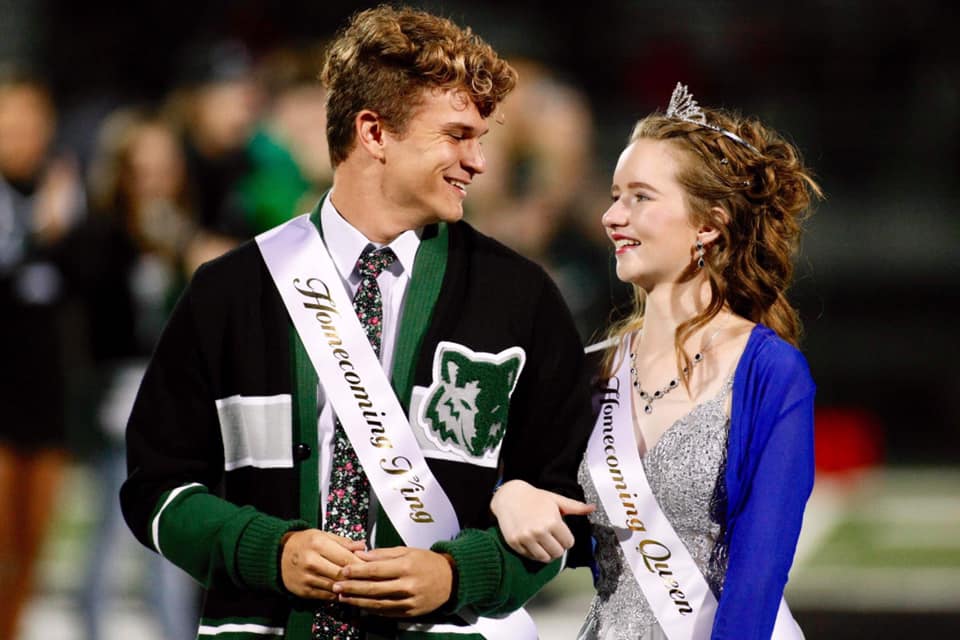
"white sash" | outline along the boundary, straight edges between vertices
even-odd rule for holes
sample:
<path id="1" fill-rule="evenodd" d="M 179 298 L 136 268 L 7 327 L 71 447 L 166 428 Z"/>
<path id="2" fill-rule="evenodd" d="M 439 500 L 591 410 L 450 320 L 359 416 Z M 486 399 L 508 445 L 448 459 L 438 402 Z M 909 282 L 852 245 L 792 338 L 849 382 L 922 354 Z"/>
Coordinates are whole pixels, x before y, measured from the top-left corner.
<path id="1" fill-rule="evenodd" d="M 587 447 L 586 460 L 600 500 L 617 533 L 623 552 L 634 576 L 669 640 L 706 640 L 710 638 L 717 601 L 695 562 L 659 506 L 647 480 L 640 458 L 634 432 L 630 388 L 629 361 L 626 352 L 627 341 L 623 341 L 617 355 L 617 374 L 609 380 L 598 417 Z M 779 640 L 798 640 L 804 637 L 787 606 L 785 600 L 781 599 L 772 638 Z"/>
<path id="2" fill-rule="evenodd" d="M 406 545 L 427 550 L 435 541 L 451 539 L 461 530 L 453 506 L 427 465 L 404 412 L 357 318 L 351 301 L 322 239 L 307 213 L 256 237 L 260 252 L 328 397 L 362 465 L 377 498 Z M 522 609 L 505 618 L 480 618 L 484 623 L 475 625 L 488 638 L 537 638 L 534 622 Z"/>

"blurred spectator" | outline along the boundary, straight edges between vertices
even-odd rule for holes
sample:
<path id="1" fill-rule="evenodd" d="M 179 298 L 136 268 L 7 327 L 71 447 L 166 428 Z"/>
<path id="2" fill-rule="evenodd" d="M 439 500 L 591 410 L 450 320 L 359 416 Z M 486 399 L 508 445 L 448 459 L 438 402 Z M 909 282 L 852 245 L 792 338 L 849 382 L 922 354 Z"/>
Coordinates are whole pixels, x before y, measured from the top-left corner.
<path id="1" fill-rule="evenodd" d="M 579 91 L 555 77 L 548 69 L 532 61 L 511 59 L 521 77 L 517 87 L 501 107 L 503 126 L 493 127 L 484 139 L 484 154 L 488 163 L 484 176 L 471 186 L 471 218 L 483 229 L 529 257 L 538 258 L 548 255 L 550 243 L 562 226 L 564 216 L 577 205 L 577 195 L 586 184 L 590 166 L 591 140 L 591 118 L 585 99 Z"/>
<path id="2" fill-rule="evenodd" d="M 0 594 L 0 638 L 15 638 L 20 613 L 32 590 L 35 564 L 47 531 L 65 461 L 65 387 L 64 364 L 65 343 L 61 323 L 66 295 L 59 259 L 63 236 L 83 214 L 83 194 L 74 165 L 68 158 L 52 156 L 51 149 L 56 121 L 54 106 L 46 86 L 38 79 L 18 70 L 0 70 L 0 308 L 4 317 L 0 330 L 0 404 L 5 412 L 0 424 Z"/>
<path id="3" fill-rule="evenodd" d="M 203 235 L 191 246 L 186 258 L 190 266 L 194 267 L 221 254 L 236 244 L 238 240 L 249 238 L 254 233 L 238 193 L 238 184 L 252 170 L 247 148 L 257 119 L 261 95 L 253 76 L 251 61 L 245 48 L 239 43 L 228 41 L 189 47 L 184 57 L 178 86 L 169 101 L 169 112 L 183 131 L 187 162 L 187 175 L 196 200 L 198 218 Z"/>
<path id="4" fill-rule="evenodd" d="M 260 75 L 268 100 L 263 116 L 248 146 L 248 155 L 253 169 L 240 183 L 241 203 L 255 232 L 260 232 L 287 221 L 293 216 L 311 210 L 327 188 L 333 183 L 326 137 L 326 93 L 316 78 L 316 71 L 322 63 L 321 47 L 289 48 L 276 50 L 263 61 Z"/>
<path id="5" fill-rule="evenodd" d="M 71 283 L 85 304 L 92 361 L 98 383 L 97 416 L 105 444 L 96 462 L 101 511 L 91 538 L 92 551 L 81 599 L 87 640 L 102 639 L 104 608 L 110 598 L 110 566 L 119 542 L 131 538 L 123 525 L 117 496 L 126 474 L 124 442 L 125 425 L 147 361 L 176 298 L 186 279 L 179 259 L 194 239 L 193 205 L 188 189 L 185 156 L 175 129 L 153 114 L 121 109 L 104 121 L 92 167 L 90 185 L 92 216 L 70 236 L 65 253 Z M 155 554 L 141 553 L 150 570 L 146 572 L 148 607 L 157 614 L 164 638 L 194 637 L 197 620 L 197 587 L 185 573 Z"/>
<path id="6" fill-rule="evenodd" d="M 592 119 L 587 101 L 580 91 L 557 77 L 541 64 L 530 60 L 511 59 L 520 76 L 518 86 L 501 107 L 503 126 L 494 126 L 482 142 L 488 169 L 470 186 L 470 197 L 467 201 L 469 220 L 479 229 L 541 264 L 555 280 L 573 314 L 583 338 L 587 339 L 606 322 L 612 304 L 610 287 L 598 287 L 596 282 L 611 282 L 607 246 L 601 227 L 595 198 L 596 188 L 592 173 Z M 629 289 L 616 287 L 625 300 Z"/>

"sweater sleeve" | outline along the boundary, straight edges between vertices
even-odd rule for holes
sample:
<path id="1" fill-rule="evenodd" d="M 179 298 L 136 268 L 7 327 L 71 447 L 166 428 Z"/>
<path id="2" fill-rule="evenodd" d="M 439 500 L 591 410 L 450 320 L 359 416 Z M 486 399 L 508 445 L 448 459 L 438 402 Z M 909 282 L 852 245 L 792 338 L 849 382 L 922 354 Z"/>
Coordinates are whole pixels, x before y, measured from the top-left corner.
<path id="1" fill-rule="evenodd" d="M 569 311 L 554 283 L 545 275 L 540 295 L 532 302 L 535 309 L 527 350 L 527 363 L 511 405 L 510 424 L 504 442 L 502 457 L 504 481 L 519 479 L 541 488 L 582 500 L 584 495 L 577 481 L 577 473 L 593 424 L 589 378 L 581 341 Z"/>
<path id="2" fill-rule="evenodd" d="M 278 563 L 280 540 L 286 531 L 307 527 L 305 522 L 283 520 L 260 512 L 252 507 L 239 507 L 215 495 L 211 489 L 220 483 L 224 469 L 224 456 L 214 396 L 196 320 L 197 289 L 193 283 L 184 293 L 166 327 L 143 380 L 127 428 L 128 477 L 121 490 L 121 505 L 126 521 L 139 541 L 180 567 L 209 589 L 225 582 L 243 588 L 281 591 Z M 194 283 L 203 277 L 201 270 Z"/>
<path id="3" fill-rule="evenodd" d="M 571 316 L 554 284 L 544 275 L 539 296 L 530 301 L 534 309 L 529 339 L 526 344 L 527 362 L 511 404 L 510 420 L 502 451 L 503 480 L 522 479 L 536 486 L 582 500 L 582 491 L 577 482 L 576 474 L 593 422 L 582 345 Z M 478 614 L 506 614 L 522 606 L 562 569 L 561 559 L 545 564 L 521 557 L 507 545 L 498 528 L 494 526 L 485 530 L 465 530 L 455 540 L 434 544 L 434 550 L 450 553 L 457 564 L 459 581 L 456 607 L 471 606 Z"/>
<path id="4" fill-rule="evenodd" d="M 457 589 L 443 613 L 455 613 L 468 606 L 478 615 L 500 615 L 512 612 L 523 606 L 527 601 L 560 572 L 562 565 L 559 559 L 546 564 L 525 559 L 511 550 L 495 526 L 485 530 L 469 529 L 462 531 L 454 540 L 437 542 L 430 549 L 439 553 L 449 553 L 454 559 L 458 572 Z"/>
<path id="5" fill-rule="evenodd" d="M 744 402 L 742 419 L 752 421 L 751 439 L 743 448 L 745 476 L 740 479 L 736 496 L 732 489 L 730 499 L 739 503 L 727 524 L 729 549 L 728 567 L 712 633 L 712 639 L 765 640 L 770 639 L 800 532 L 805 504 L 811 492 L 814 478 L 813 435 L 814 387 L 802 355 L 794 351 L 764 371 L 764 366 L 749 379 L 753 401 Z"/>

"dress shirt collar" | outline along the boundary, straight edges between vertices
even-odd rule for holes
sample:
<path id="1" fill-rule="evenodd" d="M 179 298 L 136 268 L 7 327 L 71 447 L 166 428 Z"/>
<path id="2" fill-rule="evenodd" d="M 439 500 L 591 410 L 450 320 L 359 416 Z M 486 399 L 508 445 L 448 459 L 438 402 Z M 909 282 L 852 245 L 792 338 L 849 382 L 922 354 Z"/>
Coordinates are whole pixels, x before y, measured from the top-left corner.
<path id="1" fill-rule="evenodd" d="M 354 273 L 356 263 L 365 247 L 371 243 L 377 248 L 388 246 L 393 250 L 397 257 L 403 273 L 412 274 L 413 265 L 420 241 L 421 229 L 405 231 L 386 246 L 369 240 L 346 220 L 335 208 L 328 193 L 321 206 L 320 218 L 325 243 L 339 271 L 344 278 L 351 279 L 358 277 Z"/>

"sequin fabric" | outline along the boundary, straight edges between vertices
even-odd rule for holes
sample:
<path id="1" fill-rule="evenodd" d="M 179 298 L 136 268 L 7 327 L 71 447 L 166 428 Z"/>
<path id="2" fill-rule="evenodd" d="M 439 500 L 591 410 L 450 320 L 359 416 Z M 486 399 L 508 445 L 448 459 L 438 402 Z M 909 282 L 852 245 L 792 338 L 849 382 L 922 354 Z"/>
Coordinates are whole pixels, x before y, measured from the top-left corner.
<path id="1" fill-rule="evenodd" d="M 340 421 L 336 419 L 334 433 L 334 448 L 329 492 L 326 505 L 325 531 L 356 540 L 365 540 L 367 533 L 367 520 L 370 504 L 370 490 L 368 480 Z M 355 311 L 375 353 L 379 356 L 382 339 L 382 296 L 376 278 L 397 259 L 390 248 L 375 250 L 369 245 L 361 255 L 356 265 L 361 281 L 353 301 Z M 314 640 L 354 640 L 361 637 L 360 629 L 353 622 L 354 613 L 349 607 L 329 602 L 315 613 L 312 631 Z"/>
<path id="2" fill-rule="evenodd" d="M 724 403 L 733 383 L 732 375 L 724 384 L 717 396 L 700 404 L 670 426 L 642 460 L 650 486 L 661 508 L 685 545 L 716 596 L 720 595 L 727 564 L 726 549 L 718 543 L 721 531 L 719 522 L 726 503 L 723 480 L 729 422 Z M 589 517 L 596 542 L 595 555 L 599 570 L 597 590 L 578 638 L 582 640 L 668 640 L 629 568 L 608 516 L 600 502 L 585 461 L 579 468 L 579 480 L 584 489 L 586 500 L 599 506 Z"/>

